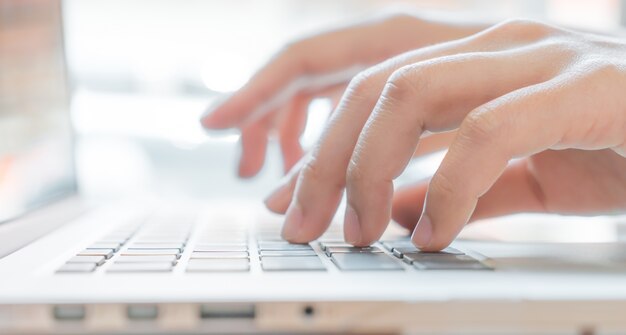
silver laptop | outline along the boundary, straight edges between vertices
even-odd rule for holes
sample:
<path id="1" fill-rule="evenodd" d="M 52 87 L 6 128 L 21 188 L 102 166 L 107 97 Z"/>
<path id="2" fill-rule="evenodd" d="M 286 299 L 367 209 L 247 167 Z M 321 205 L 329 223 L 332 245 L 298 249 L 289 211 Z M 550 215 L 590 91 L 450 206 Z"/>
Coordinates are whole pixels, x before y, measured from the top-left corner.
<path id="1" fill-rule="evenodd" d="M 60 9 L 57 1 L 40 1 L 33 12 L 31 1 L 0 3 L 0 226 L 0 333 L 246 333 L 250 332 L 367 333 L 495 333 L 616 334 L 626 332 L 626 245 L 618 243 L 512 243 L 492 241 L 458 241 L 440 253 L 424 253 L 412 246 L 406 232 L 392 227 L 380 241 L 367 248 L 355 248 L 344 243 L 340 228 L 333 226 L 317 241 L 307 244 L 288 244 L 279 238 L 281 218 L 267 213 L 260 204 L 237 202 L 163 201 L 156 199 L 142 199 L 92 206 L 83 202 L 76 188 L 68 105 L 69 94 L 63 57 Z"/>

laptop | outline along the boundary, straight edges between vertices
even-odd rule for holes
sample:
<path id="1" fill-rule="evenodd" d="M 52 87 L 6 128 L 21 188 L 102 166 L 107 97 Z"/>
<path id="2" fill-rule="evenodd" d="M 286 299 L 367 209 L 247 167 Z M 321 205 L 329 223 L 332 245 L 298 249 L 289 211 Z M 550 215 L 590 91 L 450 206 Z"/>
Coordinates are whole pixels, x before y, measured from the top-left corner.
<path id="1" fill-rule="evenodd" d="M 344 243 L 339 221 L 318 240 L 307 244 L 290 244 L 280 239 L 281 217 L 267 213 L 260 204 L 232 201 L 135 199 L 96 205 L 84 201 L 78 191 L 73 160 L 73 140 L 68 103 L 70 97 L 62 46 L 61 12 L 59 1 L 11 1 L 0 4 L 0 214 L 0 334 L 237 333 L 421 333 L 458 334 L 462 333 L 623 334 L 626 330 L 626 245 L 616 241 L 600 243 L 506 242 L 494 240 L 458 240 L 440 253 L 423 253 L 411 244 L 407 233 L 392 224 L 381 240 L 366 248 L 355 248 Z"/>

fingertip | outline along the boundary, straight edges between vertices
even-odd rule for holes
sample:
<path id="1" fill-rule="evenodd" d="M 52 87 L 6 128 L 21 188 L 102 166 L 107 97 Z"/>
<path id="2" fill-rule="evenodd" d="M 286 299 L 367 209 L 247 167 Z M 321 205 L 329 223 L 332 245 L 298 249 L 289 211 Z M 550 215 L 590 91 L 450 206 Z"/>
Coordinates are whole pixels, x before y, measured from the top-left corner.
<path id="1" fill-rule="evenodd" d="M 286 207 L 282 207 L 275 203 L 270 200 L 266 199 L 262 202 L 264 202 L 264 204 L 269 211 L 276 214 L 285 214 L 287 208 Z"/>
<path id="2" fill-rule="evenodd" d="M 251 164 L 246 164 L 245 159 L 242 159 L 242 163 L 239 165 L 238 174 L 239 177 L 245 179 L 249 179 L 257 175 L 257 174 L 260 170 L 261 169 L 254 166 L 251 166 Z"/>
<path id="3" fill-rule="evenodd" d="M 412 236 L 411 239 L 414 245 L 415 245 L 420 249 L 426 250 L 430 246 L 432 237 L 432 223 L 428 215 L 424 214 L 420 219 L 417 224 Z"/>
<path id="4" fill-rule="evenodd" d="M 215 99 L 207 106 L 200 119 L 202 126 L 208 129 L 222 129 L 229 128 L 234 126 L 233 119 L 241 108 L 241 104 L 236 101 L 238 101 L 237 94 L 223 94 Z"/>
<path id="5" fill-rule="evenodd" d="M 450 244 L 456 235 L 453 236 L 445 235 L 445 232 L 440 232 L 438 233 L 436 229 L 437 223 L 432 221 L 431 217 L 424 212 L 416 226 L 411 237 L 412 243 L 420 250 L 428 252 L 436 252 L 442 250 L 450 245 Z M 441 225 L 439 225 L 440 229 Z"/>
<path id="6" fill-rule="evenodd" d="M 263 163 L 263 157 L 257 157 L 264 153 L 249 152 L 251 148 L 247 148 L 242 145 L 242 152 L 239 163 L 238 170 L 238 177 L 244 179 L 249 179 L 253 177 L 261 170 Z"/>
<path id="7" fill-rule="evenodd" d="M 283 185 L 278 188 L 271 193 L 264 199 L 264 203 L 268 209 L 275 213 L 281 213 L 281 214 L 285 212 L 291 200 L 291 192 Z"/>
<path id="8" fill-rule="evenodd" d="M 220 129 L 224 128 L 223 123 L 219 118 L 219 116 L 215 116 L 214 114 L 210 114 L 202 117 L 201 116 L 200 123 L 204 128 L 209 129 Z"/>
<path id="9" fill-rule="evenodd" d="M 301 230 L 303 223 L 304 217 L 303 213 L 302 208 L 297 201 L 294 201 L 289 207 L 286 212 L 284 224 L 281 233 L 282 238 L 290 242 L 295 243 L 302 243 Z"/>
<path id="10" fill-rule="evenodd" d="M 358 215 L 352 206 L 348 205 L 345 212 L 344 219 L 344 238 L 347 243 L 357 246 L 361 243 L 361 232 L 359 219 Z"/>

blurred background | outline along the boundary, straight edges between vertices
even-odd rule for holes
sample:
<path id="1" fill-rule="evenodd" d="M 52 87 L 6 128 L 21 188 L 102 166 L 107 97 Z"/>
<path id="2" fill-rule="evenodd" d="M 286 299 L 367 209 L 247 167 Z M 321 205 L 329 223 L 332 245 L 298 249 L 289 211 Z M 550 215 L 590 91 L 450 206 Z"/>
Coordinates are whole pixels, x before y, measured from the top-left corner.
<path id="1" fill-rule="evenodd" d="M 590 30 L 609 31 L 619 29 L 624 7 L 620 0 L 549 0 L 490 1 L 482 0 L 379 1 L 375 0 L 268 0 L 188 1 L 154 0 L 66 0 L 64 10 L 67 55 L 74 87 L 73 118 L 80 139 L 78 168 L 82 190 L 99 197 L 150 190 L 169 195 L 185 194 L 206 197 L 240 195 L 257 198 L 266 194 L 282 173 L 280 159 L 274 143 L 270 149 L 266 167 L 258 177 L 243 181 L 236 178 L 236 162 L 238 158 L 237 133 L 206 133 L 198 124 L 199 117 L 215 97 L 237 89 L 282 45 L 303 35 L 363 18 L 389 8 L 410 9 L 473 20 L 497 21 L 513 17 L 527 17 Z M 305 144 L 313 144 L 328 112 L 328 104 L 321 101 L 312 105 L 311 122 L 302 139 Z M 427 173 L 437 165 L 432 159 L 410 167 L 413 174 Z"/>

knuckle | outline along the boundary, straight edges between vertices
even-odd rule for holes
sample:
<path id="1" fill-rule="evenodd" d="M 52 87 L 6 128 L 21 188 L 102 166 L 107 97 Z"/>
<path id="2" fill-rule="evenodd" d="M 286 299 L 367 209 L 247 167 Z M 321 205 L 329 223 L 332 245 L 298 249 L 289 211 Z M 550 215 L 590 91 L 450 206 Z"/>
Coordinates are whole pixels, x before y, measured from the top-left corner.
<path id="1" fill-rule="evenodd" d="M 318 185 L 318 186 L 323 184 L 331 187 L 334 189 L 339 190 L 343 189 L 343 178 L 338 178 L 331 173 L 328 169 L 324 169 L 324 165 L 315 158 L 310 158 L 302 165 L 302 169 L 300 173 L 300 178 L 306 180 L 308 185 Z"/>
<path id="2" fill-rule="evenodd" d="M 368 97 L 369 93 L 372 89 L 372 78 L 374 74 L 372 70 L 366 70 L 358 73 L 350 82 L 346 90 L 347 94 L 354 97 Z"/>
<path id="3" fill-rule="evenodd" d="M 581 47 L 581 43 L 564 36 L 557 37 L 553 37 L 549 39 L 545 40 L 540 43 L 540 47 L 545 51 L 559 56 L 559 58 L 567 62 L 579 58 Z M 584 46 L 581 48 L 584 49 Z"/>
<path id="4" fill-rule="evenodd" d="M 322 179 L 321 176 L 321 172 L 318 167 L 314 160 L 310 159 L 303 164 L 301 172 L 302 178 L 311 180 L 314 182 L 320 181 Z"/>
<path id="5" fill-rule="evenodd" d="M 469 113 L 463 121 L 459 130 L 459 135 L 463 139 L 472 143 L 483 144 L 492 141 L 502 129 L 501 123 L 490 107 L 482 107 Z"/>
<path id="6" fill-rule="evenodd" d="M 597 83 L 604 86 L 606 82 L 622 82 L 624 77 L 624 70 L 621 65 L 609 60 L 592 57 L 587 57 L 587 59 L 578 60 L 576 64 L 572 68 L 572 82 L 577 83 L 582 87 L 589 87 L 590 83 Z"/>
<path id="7" fill-rule="evenodd" d="M 278 53 L 278 55 L 284 57 L 284 58 L 297 57 L 297 55 L 300 55 L 304 47 L 303 44 L 306 42 L 303 40 L 294 40 L 286 43 L 281 49 Z"/>
<path id="8" fill-rule="evenodd" d="M 612 61 L 604 60 L 593 59 L 586 62 L 589 69 L 589 73 L 594 77 L 599 79 L 606 80 L 606 78 L 615 78 L 615 76 L 621 75 L 623 72 L 622 66 Z"/>
<path id="9" fill-rule="evenodd" d="M 317 63 L 313 61 L 308 51 L 315 37 L 300 39 L 289 42 L 282 47 L 274 58 L 274 59 L 283 63 L 296 70 L 297 72 L 306 73 L 315 71 L 317 67 Z"/>
<path id="10" fill-rule="evenodd" d="M 556 29 L 538 21 L 527 19 L 515 18 L 517 19 L 512 19 L 506 20 L 494 26 L 490 31 L 489 35 L 493 36 L 510 38 L 515 37 L 522 39 L 527 39 L 534 40 L 541 39 L 557 31 Z"/>
<path id="11" fill-rule="evenodd" d="M 391 24 L 403 24 L 407 23 L 409 24 L 415 22 L 419 20 L 414 16 L 406 13 L 400 12 L 399 12 L 389 15 L 386 21 L 387 22 Z"/>
<path id="12" fill-rule="evenodd" d="M 413 97 L 425 87 L 429 77 L 425 66 L 404 66 L 393 72 L 386 82 L 383 92 L 384 99 L 389 99 L 393 101 L 402 101 L 408 98 Z"/>
<path id="13" fill-rule="evenodd" d="M 366 164 L 363 164 L 363 157 L 365 150 L 363 140 L 359 140 L 356 145 L 350 158 L 349 163 L 347 167 L 346 174 L 346 182 L 353 185 L 356 184 L 363 184 L 364 181 L 367 180 L 365 176 L 366 174 Z"/>
<path id="14" fill-rule="evenodd" d="M 353 158 L 352 160 L 351 158 L 346 174 L 346 180 L 348 185 L 353 185 L 360 184 L 364 180 L 363 175 L 364 175 L 362 170 L 359 165 L 358 160 Z"/>
<path id="15" fill-rule="evenodd" d="M 353 154 L 347 167 L 345 178 L 347 187 L 360 192 L 370 192 L 380 186 L 382 182 L 386 182 L 386 180 L 380 172 L 381 171 L 368 164 L 366 159 L 361 159 L 362 155 L 364 154 L 362 149 L 357 149 Z"/>
<path id="16" fill-rule="evenodd" d="M 445 172 L 441 171 L 434 175 L 430 183 L 429 188 L 429 193 L 436 193 L 440 197 L 444 199 L 449 199 L 457 193 L 451 181 L 447 176 Z"/>

